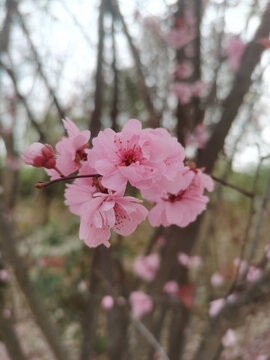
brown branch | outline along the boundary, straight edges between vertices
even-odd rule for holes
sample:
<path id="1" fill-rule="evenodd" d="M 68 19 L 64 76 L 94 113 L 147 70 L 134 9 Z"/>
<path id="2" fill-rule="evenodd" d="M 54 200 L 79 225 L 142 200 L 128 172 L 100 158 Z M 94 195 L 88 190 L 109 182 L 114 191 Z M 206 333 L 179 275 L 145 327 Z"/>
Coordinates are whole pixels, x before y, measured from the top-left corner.
<path id="1" fill-rule="evenodd" d="M 26 111 L 28 117 L 30 121 L 37 131 L 39 135 L 39 140 L 43 143 L 45 139 L 45 135 L 43 131 L 37 121 L 28 103 L 27 99 L 20 91 L 18 87 L 18 82 L 15 75 L 14 71 L 0 60 L 0 65 L 6 72 L 9 76 L 12 82 L 17 96 L 23 105 Z"/>
<path id="2" fill-rule="evenodd" d="M 54 102 L 56 108 L 59 115 L 60 120 L 66 117 L 65 112 L 60 103 L 59 99 L 58 99 L 54 90 L 50 84 L 48 79 L 46 75 L 45 74 L 41 60 L 38 52 L 31 38 L 30 33 L 24 20 L 22 15 L 18 9 L 17 8 L 17 13 L 20 23 L 23 32 L 26 38 L 32 52 L 34 58 L 35 64 L 36 62 L 38 72 L 41 78 L 42 78 L 47 89 Z"/>
<path id="3" fill-rule="evenodd" d="M 212 178 L 217 182 L 218 182 L 223 185 L 227 187 L 229 187 L 248 197 L 252 198 L 254 195 L 253 193 L 243 189 L 233 184 L 229 183 L 223 179 L 217 177 L 213 175 L 211 175 Z"/>
<path id="4" fill-rule="evenodd" d="M 216 125 L 210 138 L 204 150 L 200 151 L 198 155 L 198 166 L 206 166 L 207 171 L 211 172 L 213 168 L 219 153 L 224 145 L 225 139 L 238 112 L 245 96 L 250 86 L 252 81 L 251 77 L 254 70 L 261 58 L 264 48 L 256 42 L 259 38 L 268 37 L 270 33 L 270 4 L 269 2 L 267 8 L 264 14 L 260 25 L 253 39 L 247 46 L 243 56 L 242 63 L 235 77 L 231 92 L 225 100 L 223 106 L 223 110 L 220 121 Z"/>
<path id="5" fill-rule="evenodd" d="M 90 175 L 83 175 L 65 176 L 52 180 L 45 182 L 39 182 L 34 185 L 37 189 L 41 189 L 47 187 L 51 185 L 59 182 L 72 180 L 80 178 L 97 178 L 101 176 L 102 175 L 97 174 L 94 174 Z"/>
<path id="6" fill-rule="evenodd" d="M 111 127 L 114 131 L 118 131 L 117 120 L 118 113 L 119 93 L 119 76 L 116 61 L 116 51 L 115 30 L 114 17 L 112 14 L 112 52 L 113 54 L 112 69 L 114 76 L 113 86 L 112 105 L 111 113 L 112 127 Z"/>
<path id="7" fill-rule="evenodd" d="M 109 0 L 112 8 L 112 10 L 115 15 L 115 17 L 120 19 L 123 29 L 123 31 L 127 39 L 135 64 L 136 69 L 138 76 L 138 82 L 142 95 L 142 100 L 144 101 L 146 109 L 149 115 L 149 124 L 151 127 L 155 127 L 159 126 L 160 119 L 160 115 L 156 111 L 150 95 L 150 91 L 145 81 L 145 77 L 143 73 L 141 60 L 140 57 L 139 52 L 134 43 L 125 20 L 120 10 L 119 5 L 117 0 Z"/>
<path id="8" fill-rule="evenodd" d="M 5 6 L 6 8 L 6 15 L 5 17 L 3 26 L 0 32 L 0 54 L 3 52 L 7 52 L 9 44 L 10 35 L 12 19 L 12 16 L 17 6 L 17 2 L 14 0 L 6 0 Z"/>
<path id="9" fill-rule="evenodd" d="M 6 319 L 3 314 L 3 310 L 4 309 L 0 308 L 0 332 L 1 338 L 3 341 L 6 347 L 11 359 L 22 360 L 27 360 L 27 359 L 22 350 L 19 340 L 15 331 L 12 323 L 10 319 Z"/>
<path id="10" fill-rule="evenodd" d="M 97 136 L 101 128 L 101 119 L 103 107 L 103 100 L 104 82 L 103 73 L 104 51 L 104 39 L 105 35 L 104 24 L 105 0 L 101 0 L 99 13 L 98 26 L 98 52 L 96 60 L 96 69 L 95 84 L 94 105 L 94 109 L 90 119 L 89 128 L 91 132 L 92 137 Z"/>

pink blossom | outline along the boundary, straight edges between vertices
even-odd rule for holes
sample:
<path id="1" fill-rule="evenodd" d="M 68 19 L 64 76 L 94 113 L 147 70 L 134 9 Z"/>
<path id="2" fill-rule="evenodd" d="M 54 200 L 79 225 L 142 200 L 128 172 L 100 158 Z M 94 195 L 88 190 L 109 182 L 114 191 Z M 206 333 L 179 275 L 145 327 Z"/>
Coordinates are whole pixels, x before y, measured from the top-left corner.
<path id="1" fill-rule="evenodd" d="M 109 248 L 110 229 L 112 228 L 119 234 L 125 236 L 129 235 L 136 229 L 137 225 L 145 219 L 148 213 L 146 208 L 139 204 L 140 200 L 128 196 L 124 197 L 119 193 L 108 193 L 108 189 L 103 188 L 98 179 L 87 179 L 78 179 L 72 184 L 68 185 L 65 194 L 66 199 L 65 203 L 70 207 L 71 212 L 81 217 L 79 236 L 89 247 L 95 247 L 102 244 Z M 104 191 L 102 192 L 93 192 L 95 191 Z"/>
<path id="2" fill-rule="evenodd" d="M 161 235 L 162 236 L 159 236 L 156 240 L 156 242 L 159 247 L 163 247 L 165 245 L 166 241 L 165 237 Z"/>
<path id="3" fill-rule="evenodd" d="M 270 244 L 268 244 L 265 246 L 264 253 L 265 251 L 265 256 L 268 261 L 270 261 Z"/>
<path id="4" fill-rule="evenodd" d="M 240 66 L 243 55 L 246 48 L 246 44 L 240 39 L 234 36 L 228 40 L 227 49 L 227 53 L 230 66 L 232 70 L 237 71 Z"/>
<path id="5" fill-rule="evenodd" d="M 177 282 L 173 280 L 166 282 L 163 288 L 163 291 L 169 295 L 171 296 L 175 296 L 179 290 L 179 286 Z"/>
<path id="6" fill-rule="evenodd" d="M 166 36 L 165 39 L 173 48 L 177 50 L 182 48 L 189 43 L 194 39 L 195 35 L 194 31 L 192 29 L 188 29 L 186 27 L 182 27 L 182 28 L 172 28 Z"/>
<path id="7" fill-rule="evenodd" d="M 247 271 L 248 269 L 248 265 L 247 261 L 242 259 L 241 261 L 239 258 L 235 258 L 237 259 L 234 259 L 234 264 L 238 269 L 238 274 L 240 277 L 244 275 Z"/>
<path id="8" fill-rule="evenodd" d="M 259 280 L 261 278 L 263 274 L 262 269 L 259 268 L 255 266 L 250 266 L 250 267 L 247 274 L 247 281 L 250 282 L 255 282 Z"/>
<path id="9" fill-rule="evenodd" d="M 188 178 L 188 185 L 176 192 L 170 194 L 169 192 L 161 194 L 160 198 L 156 200 L 156 205 L 150 210 L 149 217 L 149 221 L 152 226 L 161 226 L 159 225 L 168 226 L 173 224 L 184 227 L 195 220 L 199 214 L 200 214 L 205 210 L 208 199 L 207 197 L 203 195 L 205 188 L 209 191 L 213 191 L 213 182 L 211 178 L 200 170 L 186 169 L 181 176 Z"/>
<path id="10" fill-rule="evenodd" d="M 139 277 L 145 280 L 150 282 L 151 281 L 155 278 L 157 271 L 160 265 L 160 255 L 156 253 L 155 254 L 151 254 L 147 256 L 138 256 L 135 260 L 133 268 L 134 269 L 134 273 Z"/>
<path id="11" fill-rule="evenodd" d="M 131 293 L 130 298 L 130 302 L 133 314 L 138 318 L 140 318 L 146 314 L 152 311 L 153 306 L 153 302 L 151 297 L 143 292 L 141 291 L 135 291 Z"/>
<path id="12" fill-rule="evenodd" d="M 237 301 L 237 295 L 235 293 L 231 293 L 233 294 L 228 295 L 227 300 L 226 298 L 227 303 L 231 304 L 235 303 L 236 299 Z"/>
<path id="13" fill-rule="evenodd" d="M 211 317 L 216 317 L 220 312 L 222 310 L 226 303 L 225 299 L 221 298 L 214 300 L 210 302 L 209 315 Z"/>
<path id="14" fill-rule="evenodd" d="M 6 319 L 10 319 L 11 317 L 11 311 L 8 309 L 4 309 L 2 315 L 3 313 L 3 317 Z"/>
<path id="15" fill-rule="evenodd" d="M 15 171 L 19 170 L 21 166 L 21 165 L 18 159 L 14 156 L 12 156 L 8 155 L 6 159 L 6 165 L 10 170 Z"/>
<path id="16" fill-rule="evenodd" d="M 183 167 L 183 161 L 185 154 L 183 147 L 177 142 L 176 138 L 172 137 L 165 129 L 146 129 L 142 130 L 141 124 L 138 120 L 130 119 L 121 132 L 117 133 L 110 129 L 102 130 L 97 137 L 92 140 L 93 148 L 88 152 L 89 163 L 97 172 L 103 176 L 102 181 L 103 186 L 109 189 L 123 192 L 128 181 L 134 186 L 141 189 L 147 189 L 153 187 L 163 187 L 165 181 L 174 179 L 177 175 L 177 169 Z"/>
<path id="17" fill-rule="evenodd" d="M 191 100 L 193 95 L 192 88 L 192 87 L 190 84 L 182 82 L 176 82 L 171 86 L 171 90 L 177 97 L 182 105 L 186 105 L 186 104 L 190 103 Z"/>
<path id="18" fill-rule="evenodd" d="M 198 82 L 193 83 L 192 88 L 192 93 L 194 97 L 204 97 L 209 86 L 201 81 L 196 81 Z"/>
<path id="19" fill-rule="evenodd" d="M 201 257 L 196 255 L 192 256 L 190 256 L 182 252 L 181 252 L 179 253 L 178 254 L 178 262 L 183 266 L 189 268 L 198 268 L 202 266 L 202 259 Z"/>
<path id="20" fill-rule="evenodd" d="M 184 62 L 177 64 L 174 71 L 175 75 L 180 79 L 186 79 L 190 77 L 192 75 L 193 71 L 193 66 L 191 62 L 189 61 L 184 61 Z"/>
<path id="21" fill-rule="evenodd" d="M 211 277 L 211 283 L 213 287 L 219 287 L 223 285 L 224 283 L 224 276 L 219 272 L 215 272 Z"/>
<path id="22" fill-rule="evenodd" d="M 99 194 L 97 193 L 90 202 L 84 205 L 82 209 L 81 220 L 79 235 L 80 239 L 85 241 L 86 244 L 90 247 L 95 247 L 103 243 L 107 247 L 111 246 L 108 241 L 110 237 L 110 229 L 112 228 L 119 234 L 125 236 L 129 235 L 136 229 L 137 225 L 145 219 L 148 213 L 147 209 L 138 203 L 140 200 L 130 197 L 124 197 L 116 193 L 114 194 Z"/>
<path id="23" fill-rule="evenodd" d="M 186 254 L 182 252 L 181 252 L 179 253 L 178 254 L 178 261 L 182 266 L 187 267 L 189 266 L 189 262 L 190 258 L 189 255 Z"/>
<path id="24" fill-rule="evenodd" d="M 199 149 L 203 149 L 205 146 L 209 138 L 209 133 L 207 130 L 206 126 L 202 123 L 200 124 L 198 124 L 194 129 L 192 134 L 188 134 L 186 137 L 185 141 L 187 145 L 196 147 Z"/>
<path id="25" fill-rule="evenodd" d="M 70 119 L 67 118 L 62 121 L 67 132 L 68 137 L 63 137 L 56 145 L 56 149 L 58 153 L 56 160 L 56 166 L 64 176 L 67 176 L 74 172 L 80 168 L 83 161 L 87 160 L 87 154 L 86 149 L 89 147 L 88 142 L 90 138 L 90 131 L 88 130 L 80 131 L 78 128 Z M 59 173 L 54 170 L 48 170 L 47 173 L 54 179 L 59 177 Z"/>
<path id="26" fill-rule="evenodd" d="M 101 305 L 103 309 L 109 311 L 107 310 L 111 310 L 114 304 L 114 300 L 112 296 L 108 295 L 107 295 L 102 298 Z"/>
<path id="27" fill-rule="evenodd" d="M 21 158 L 23 162 L 29 165 L 31 165 L 35 167 L 43 167 L 47 169 L 52 169 L 54 168 L 56 163 L 54 157 L 55 155 L 53 149 L 50 145 L 46 144 L 45 145 L 37 142 L 35 142 L 30 145 L 27 149 L 23 151 Z"/>
<path id="28" fill-rule="evenodd" d="M 80 281 L 77 287 L 77 290 L 81 293 L 82 293 L 86 292 L 87 288 L 87 285 L 85 281 Z"/>
<path id="29" fill-rule="evenodd" d="M 267 355 L 262 354 L 258 356 L 257 355 L 256 360 L 268 360 L 269 358 L 269 356 Z"/>
<path id="30" fill-rule="evenodd" d="M 235 345 L 236 343 L 236 338 L 235 331 L 231 329 L 228 329 L 224 336 L 223 335 L 222 341 L 222 345 L 225 347 L 230 347 Z"/>
<path id="31" fill-rule="evenodd" d="M 190 257 L 189 266 L 191 268 L 200 268 L 202 265 L 202 258 L 200 256 L 196 255 Z"/>
<path id="32" fill-rule="evenodd" d="M 7 271 L 5 269 L 1 269 L 0 272 L 0 280 L 4 282 L 8 281 L 9 279 L 9 275 Z"/>

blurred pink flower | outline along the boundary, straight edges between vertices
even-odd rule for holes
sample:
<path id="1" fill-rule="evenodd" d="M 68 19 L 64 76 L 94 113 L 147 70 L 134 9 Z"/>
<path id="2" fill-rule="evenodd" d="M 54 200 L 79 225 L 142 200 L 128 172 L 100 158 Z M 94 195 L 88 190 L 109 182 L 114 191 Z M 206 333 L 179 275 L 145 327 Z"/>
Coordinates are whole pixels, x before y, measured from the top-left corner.
<path id="1" fill-rule="evenodd" d="M 198 148 L 199 149 L 203 149 L 205 146 L 209 138 L 209 133 L 206 127 L 202 122 L 201 124 L 199 124 L 194 128 L 193 133 L 187 135 L 185 139 L 186 144 L 190 146 L 194 146 Z"/>
<path id="2" fill-rule="evenodd" d="M 184 62 L 177 64 L 175 68 L 174 73 L 179 79 L 186 79 L 190 77 L 192 75 L 193 71 L 193 66 L 191 62 L 189 61 L 184 61 Z"/>
<path id="3" fill-rule="evenodd" d="M 255 282 L 259 280 L 262 276 L 263 274 L 262 269 L 261 269 L 257 267 L 252 265 L 249 269 L 247 275 L 247 281 L 250 282 Z"/>
<path id="4" fill-rule="evenodd" d="M 221 298 L 214 300 L 210 302 L 209 315 L 211 317 L 216 317 L 220 312 L 222 310 L 226 303 L 225 299 Z"/>
<path id="5" fill-rule="evenodd" d="M 240 66 L 242 58 L 243 55 L 246 48 L 246 44 L 240 39 L 238 37 L 232 36 L 234 37 L 229 38 L 227 46 L 227 53 L 230 66 L 232 70 L 237 71 Z"/>
<path id="6" fill-rule="evenodd" d="M 112 296 L 108 295 L 107 295 L 102 298 L 101 305 L 103 309 L 109 311 L 107 310 L 111 310 L 114 304 L 114 300 Z"/>
<path id="7" fill-rule="evenodd" d="M 131 293 L 130 298 L 130 302 L 132 311 L 134 315 L 135 316 L 139 318 L 152 311 L 153 306 L 153 302 L 151 297 L 143 292 L 141 291 L 135 291 Z"/>
<path id="8" fill-rule="evenodd" d="M 202 81 L 198 81 L 192 84 L 192 93 L 194 97 L 204 97 L 206 94 L 207 88 L 208 90 L 208 85 L 202 82 Z"/>
<path id="9" fill-rule="evenodd" d="M 172 296 L 178 295 L 177 294 L 179 290 L 179 286 L 177 282 L 173 280 L 169 280 L 171 281 L 166 282 L 163 288 L 163 291 L 169 295 Z"/>
<path id="10" fill-rule="evenodd" d="M 192 41 L 195 37 L 195 33 L 193 29 L 187 29 L 186 27 L 183 27 L 179 28 L 174 28 L 169 31 L 165 37 L 165 39 L 174 49 L 178 50 L 182 48 Z"/>
<path id="11" fill-rule="evenodd" d="M 236 343 L 236 338 L 235 331 L 231 329 L 228 329 L 224 336 L 223 335 L 222 341 L 222 345 L 225 347 L 230 347 L 235 345 Z"/>
<path id="12" fill-rule="evenodd" d="M 80 281 L 77 287 L 77 290 L 81 293 L 82 293 L 86 292 L 87 288 L 87 286 L 86 282 L 82 280 L 83 281 Z"/>
<path id="13" fill-rule="evenodd" d="M 9 279 L 9 275 L 7 271 L 8 270 L 2 269 L 0 271 L 0 280 L 4 282 L 8 281 Z"/>
<path id="14" fill-rule="evenodd" d="M 151 281 L 155 278 L 157 271 L 160 265 L 160 255 L 156 253 L 155 254 L 151 254 L 147 256 L 139 256 L 136 258 L 133 266 L 134 272 L 137 276 L 145 280 L 150 282 Z"/>
<path id="15" fill-rule="evenodd" d="M 181 252 L 179 253 L 178 254 L 178 262 L 183 266 L 189 268 L 198 268 L 202 266 L 202 259 L 201 257 L 196 255 L 192 256 L 190 256 L 182 252 Z"/>
<path id="16" fill-rule="evenodd" d="M 192 85 L 187 83 L 181 82 L 175 82 L 171 87 L 171 91 L 176 95 L 179 100 L 179 102 L 183 105 L 189 104 L 193 96 L 192 87 Z"/>
<path id="17" fill-rule="evenodd" d="M 190 266 L 189 265 L 190 256 L 182 252 L 181 252 L 179 253 L 178 254 L 178 261 L 182 266 L 186 267 Z"/>
<path id="18" fill-rule="evenodd" d="M 224 280 L 225 280 L 223 275 L 219 272 L 215 272 L 211 277 L 211 280 L 210 280 L 213 287 L 219 287 L 223 285 L 224 284 Z"/>
<path id="19" fill-rule="evenodd" d="M 19 159 L 18 159 L 14 156 L 12 156 L 8 155 L 6 159 L 6 165 L 10 170 L 15 171 L 19 170 L 21 166 Z"/>

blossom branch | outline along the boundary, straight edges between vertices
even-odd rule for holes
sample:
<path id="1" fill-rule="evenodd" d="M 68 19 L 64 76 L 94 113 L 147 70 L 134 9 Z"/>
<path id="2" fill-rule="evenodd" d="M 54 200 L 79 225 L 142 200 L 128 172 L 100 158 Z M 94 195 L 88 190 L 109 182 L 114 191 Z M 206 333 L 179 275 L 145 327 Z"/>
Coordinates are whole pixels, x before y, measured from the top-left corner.
<path id="1" fill-rule="evenodd" d="M 81 175 L 65 176 L 52 180 L 45 182 L 39 182 L 34 185 L 35 188 L 40 189 L 44 188 L 56 183 L 63 181 L 67 181 L 76 179 L 81 178 L 97 178 L 101 176 L 102 175 L 96 174 L 92 174 L 90 175 Z"/>

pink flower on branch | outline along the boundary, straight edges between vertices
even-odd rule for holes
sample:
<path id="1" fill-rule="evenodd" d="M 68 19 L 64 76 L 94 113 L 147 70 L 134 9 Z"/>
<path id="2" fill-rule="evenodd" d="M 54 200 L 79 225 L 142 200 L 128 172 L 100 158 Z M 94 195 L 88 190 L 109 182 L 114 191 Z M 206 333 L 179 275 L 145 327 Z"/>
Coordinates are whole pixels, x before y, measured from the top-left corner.
<path id="1" fill-rule="evenodd" d="M 160 255 L 156 253 L 155 254 L 151 254 L 147 256 L 140 256 L 136 257 L 135 261 L 133 266 L 134 272 L 137 276 L 149 282 L 153 280 L 155 277 L 160 265 Z"/>
<path id="2" fill-rule="evenodd" d="M 107 295 L 103 297 L 101 303 L 102 308 L 107 311 L 112 309 L 112 308 L 114 305 L 114 300 L 112 296 L 108 295 Z"/>
<path id="3" fill-rule="evenodd" d="M 112 229 L 119 234 L 125 236 L 129 235 L 136 229 L 137 225 L 145 219 L 148 213 L 147 209 L 138 203 L 142 201 L 128 196 L 124 197 L 118 193 L 108 193 L 107 189 L 100 187 L 99 179 L 85 179 L 89 181 L 88 195 L 87 192 L 87 185 L 78 186 L 78 181 L 83 179 L 77 179 L 74 184 L 69 185 L 65 193 L 66 199 L 66 203 L 70 208 L 72 212 L 81 217 L 79 236 L 89 247 L 95 247 L 101 244 L 110 247 L 109 239 L 111 235 L 110 230 Z M 105 191 L 103 192 L 91 192 L 95 189 Z"/>
<path id="4" fill-rule="evenodd" d="M 153 307 L 153 303 L 152 298 L 148 295 L 141 291 L 135 291 L 133 292 L 132 292 L 129 299 L 130 301 L 132 311 L 135 317 L 140 318 L 144 316 L 146 314 L 152 311 Z"/>
<path id="5" fill-rule="evenodd" d="M 173 224 L 184 227 L 195 220 L 199 214 L 201 214 L 205 209 L 209 198 L 203 195 L 204 190 L 213 191 L 213 182 L 211 178 L 198 169 L 195 170 L 186 168 L 182 175 L 188 179 L 187 185 L 184 187 L 173 193 L 168 192 L 156 198 L 156 205 L 150 210 L 149 217 L 149 221 L 152 226 L 161 226 L 159 225 L 168 226 Z"/>
<path id="6" fill-rule="evenodd" d="M 229 64 L 233 71 L 237 71 L 240 66 L 243 55 L 246 48 L 246 44 L 240 39 L 236 37 L 231 37 L 228 41 L 227 48 L 227 52 Z"/>
<path id="7" fill-rule="evenodd" d="M 56 145 L 56 149 L 58 153 L 56 159 L 56 166 L 61 172 L 65 177 L 76 171 L 81 167 L 82 162 L 87 161 L 87 154 L 86 150 L 89 146 L 88 142 L 90 138 L 90 131 L 88 130 L 80 131 L 78 128 L 70 119 L 67 118 L 62 121 L 67 132 L 68 137 L 63 137 Z M 59 174 L 54 170 L 47 170 L 48 175 L 50 175 L 52 179 L 58 178 Z"/>
<path id="8" fill-rule="evenodd" d="M 88 157 L 90 165 L 95 168 L 98 173 L 103 176 L 102 181 L 103 186 L 109 189 L 117 191 L 124 190 L 128 181 L 134 186 L 140 189 L 147 189 L 156 186 L 162 187 L 167 180 L 173 180 L 177 175 L 177 169 L 183 168 L 183 161 L 185 154 L 183 147 L 177 142 L 176 138 L 172 137 L 165 129 L 148 129 L 142 130 L 141 124 L 138 120 L 130 119 L 121 132 L 117 133 L 110 129 L 102 130 L 97 137 L 93 139 L 93 147 L 89 152 Z"/>

